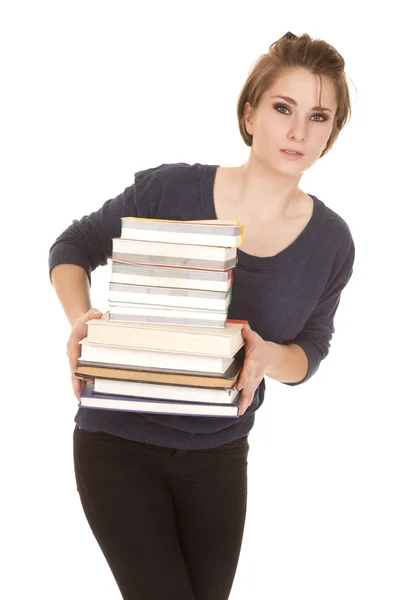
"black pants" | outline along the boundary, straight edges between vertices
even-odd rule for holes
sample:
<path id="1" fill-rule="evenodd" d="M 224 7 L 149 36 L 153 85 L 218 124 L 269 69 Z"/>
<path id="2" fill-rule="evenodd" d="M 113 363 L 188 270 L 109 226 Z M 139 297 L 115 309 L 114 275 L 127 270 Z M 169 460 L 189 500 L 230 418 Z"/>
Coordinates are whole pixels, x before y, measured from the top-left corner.
<path id="1" fill-rule="evenodd" d="M 77 485 L 85 515 L 117 582 L 124 600 L 228 600 L 239 558 L 245 521 L 247 498 L 247 458 L 249 447 L 247 436 L 219 447 L 205 450 L 178 450 L 125 440 L 105 433 L 91 433 L 76 426 L 74 432 L 74 462 Z"/>

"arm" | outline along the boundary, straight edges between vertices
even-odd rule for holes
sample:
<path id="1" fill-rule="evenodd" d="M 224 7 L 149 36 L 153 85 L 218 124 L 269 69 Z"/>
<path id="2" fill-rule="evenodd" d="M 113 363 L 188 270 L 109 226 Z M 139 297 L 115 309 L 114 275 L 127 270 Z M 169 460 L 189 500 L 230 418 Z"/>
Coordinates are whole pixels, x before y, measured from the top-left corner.
<path id="1" fill-rule="evenodd" d="M 72 328 L 81 316 L 88 312 L 91 307 L 89 280 L 85 269 L 79 266 L 70 264 L 59 264 L 52 269 L 51 274 L 51 281 L 66 316 Z"/>
<path id="2" fill-rule="evenodd" d="M 87 321 L 93 318 L 101 318 L 101 313 L 91 308 L 90 291 L 91 273 L 97 266 L 107 263 L 107 259 L 112 253 L 112 238 L 120 236 L 121 226 L 121 216 L 136 215 L 136 206 L 133 184 L 116 198 L 107 201 L 99 210 L 72 223 L 56 240 L 50 249 L 49 256 L 49 271 L 50 279 L 67 318 L 71 326 L 71 331 L 67 345 L 67 354 L 69 359 L 71 374 L 71 380 L 75 396 L 79 399 L 84 382 L 74 376 L 77 361 L 81 353 L 80 341 L 87 336 Z"/>
<path id="3" fill-rule="evenodd" d="M 321 361 L 325 359 L 328 354 L 332 337 L 335 331 L 334 324 L 334 318 L 340 303 L 342 291 L 348 283 L 353 273 L 355 250 L 353 241 L 351 238 L 348 251 L 344 262 L 336 275 L 328 283 L 301 332 L 292 340 L 284 345 L 286 349 L 290 348 L 293 356 L 299 356 L 300 347 L 307 358 L 308 367 L 304 376 L 294 381 L 281 372 L 284 359 L 279 360 L 279 354 L 284 357 L 283 353 L 276 352 L 278 359 L 271 366 L 271 377 L 279 380 L 287 385 L 297 385 L 305 382 L 313 376 L 319 368 Z M 278 370 L 283 377 L 275 377 Z"/>
<path id="4" fill-rule="evenodd" d="M 334 331 L 334 317 L 340 302 L 341 294 L 350 279 L 353 272 L 354 254 L 354 245 L 351 239 L 346 259 L 336 276 L 330 280 L 302 330 L 294 339 L 287 343 L 281 344 L 263 340 L 260 336 L 247 325 L 242 329 L 246 350 L 246 358 L 236 388 L 242 391 L 240 414 L 243 414 L 252 401 L 254 393 L 263 378 L 267 376 L 291 386 L 298 385 L 305 382 L 314 375 L 323 359 L 327 356 Z"/>
<path id="5" fill-rule="evenodd" d="M 265 341 L 268 347 L 266 350 L 270 357 L 270 363 L 264 375 L 276 380 L 288 384 L 297 384 L 304 381 L 308 373 L 308 367 L 309 363 L 307 355 L 301 346 L 294 344 L 279 344 L 269 341 Z"/>
<path id="6" fill-rule="evenodd" d="M 65 231 L 60 234 L 51 247 L 49 253 L 49 272 L 51 281 L 53 284 L 52 270 L 58 265 L 64 264 L 80 266 L 86 273 L 89 287 L 91 283 L 91 272 L 99 266 L 107 264 L 107 260 L 112 254 L 112 238 L 121 236 L 121 216 L 137 216 L 137 210 L 134 183 L 119 195 L 113 199 L 107 200 L 100 209 L 73 222 Z M 81 275 L 76 275 L 77 271 L 72 269 L 66 270 L 62 272 L 69 275 L 74 273 L 72 283 L 79 282 Z M 60 293 L 64 295 L 65 284 L 61 284 Z M 71 295 L 75 294 L 77 290 L 71 290 Z"/>

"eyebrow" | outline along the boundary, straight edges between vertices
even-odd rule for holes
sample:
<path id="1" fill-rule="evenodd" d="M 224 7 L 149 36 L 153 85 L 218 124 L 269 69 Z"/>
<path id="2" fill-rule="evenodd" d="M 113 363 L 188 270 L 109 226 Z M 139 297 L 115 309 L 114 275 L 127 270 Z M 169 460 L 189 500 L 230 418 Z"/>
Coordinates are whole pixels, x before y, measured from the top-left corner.
<path id="1" fill-rule="evenodd" d="M 297 102 L 293 99 L 289 97 L 280 95 L 274 95 L 276 96 L 272 96 L 272 98 L 281 98 L 288 102 L 289 103 L 294 105 L 297 106 Z M 316 110 L 327 111 L 332 112 L 332 110 L 328 108 L 325 108 L 320 106 L 316 106 L 311 109 L 312 110 Z"/>

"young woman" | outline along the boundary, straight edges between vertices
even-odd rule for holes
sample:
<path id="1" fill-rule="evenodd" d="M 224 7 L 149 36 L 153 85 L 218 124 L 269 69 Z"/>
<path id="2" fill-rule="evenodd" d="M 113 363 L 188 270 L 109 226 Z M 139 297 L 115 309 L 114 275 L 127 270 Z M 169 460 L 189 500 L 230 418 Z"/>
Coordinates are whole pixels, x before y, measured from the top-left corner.
<path id="1" fill-rule="evenodd" d="M 102 316 L 90 306 L 90 273 L 112 256 L 112 238 L 120 236 L 121 216 L 187 220 L 202 219 L 238 219 L 245 229 L 244 245 L 240 247 L 228 317 L 250 321 L 243 331 L 246 353 L 245 362 L 237 386 L 242 390 L 240 418 L 189 417 L 79 408 L 75 419 L 74 452 L 77 487 L 88 522 L 108 562 L 124 599 L 225 600 L 229 597 L 239 557 L 246 515 L 248 436 L 265 396 L 264 375 L 291 386 L 307 382 L 327 355 L 334 330 L 334 318 L 342 292 L 352 274 L 355 246 L 347 223 L 320 199 L 298 188 L 303 173 L 330 150 L 351 113 L 343 58 L 326 42 L 288 33 L 276 42 L 254 65 L 241 92 L 237 106 L 240 134 L 251 150 L 246 164 L 230 167 L 200 164 L 164 164 L 135 173 L 135 182 L 97 211 L 74 222 L 57 238 L 50 251 L 49 263 L 52 283 L 72 328 L 67 347 L 72 373 L 80 353 L 78 342 L 87 335 L 87 319 Z M 79 399 L 81 382 L 72 375 L 73 390 Z"/>

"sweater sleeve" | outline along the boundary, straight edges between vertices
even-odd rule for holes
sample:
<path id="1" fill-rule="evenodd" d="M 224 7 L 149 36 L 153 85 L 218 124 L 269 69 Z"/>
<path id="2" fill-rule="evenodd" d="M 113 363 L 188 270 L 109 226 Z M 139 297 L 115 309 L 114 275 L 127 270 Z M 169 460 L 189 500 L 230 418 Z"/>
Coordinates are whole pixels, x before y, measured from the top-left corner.
<path id="1" fill-rule="evenodd" d="M 308 361 L 308 369 L 305 377 L 301 381 L 293 383 L 284 382 L 286 385 L 295 386 L 305 382 L 313 376 L 317 371 L 322 360 L 328 355 L 332 336 L 335 331 L 334 324 L 334 318 L 340 302 L 342 292 L 349 281 L 353 273 L 353 266 L 355 254 L 355 248 L 352 238 L 350 242 L 345 260 L 336 276 L 330 279 L 325 289 L 321 295 L 313 311 L 304 326 L 301 332 L 292 340 L 285 343 L 299 345 L 307 355 Z"/>
<path id="2" fill-rule="evenodd" d="M 102 207 L 88 215 L 83 216 L 80 220 L 74 220 L 71 225 L 60 234 L 49 249 L 49 276 L 55 266 L 61 264 L 73 264 L 83 267 L 86 271 L 90 283 L 91 281 L 91 272 L 99 266 L 107 264 L 107 259 L 112 255 L 112 238 L 121 236 L 121 216 L 137 216 L 137 210 L 134 183 L 116 197 L 105 202 Z"/>
<path id="3" fill-rule="evenodd" d="M 135 172 L 134 182 L 115 198 L 107 200 L 102 207 L 88 215 L 83 216 L 80 220 L 74 220 L 70 226 L 58 236 L 50 248 L 48 262 L 49 274 L 51 278 L 51 271 L 57 264 L 73 264 L 84 267 L 91 285 L 91 272 L 101 265 L 106 265 L 108 259 L 112 257 L 112 239 L 121 235 L 121 218 L 125 216 L 131 216 L 143 218 L 163 218 L 158 215 L 163 194 L 164 181 L 177 165 L 164 163 L 158 166 Z"/>
<path id="4" fill-rule="evenodd" d="M 121 235 L 121 218 L 125 216 L 133 216 L 145 218 L 154 218 L 157 212 L 162 192 L 161 178 L 164 171 L 169 169 L 167 163 L 162 165 L 136 172 L 134 182 L 115 198 L 107 200 L 98 210 L 84 216 L 80 220 L 76 220 L 56 238 L 49 251 L 48 265 L 50 279 L 52 269 L 59 264 L 73 264 L 84 267 L 91 285 L 91 272 L 101 265 L 106 265 L 108 260 L 112 255 L 112 239 Z"/>

